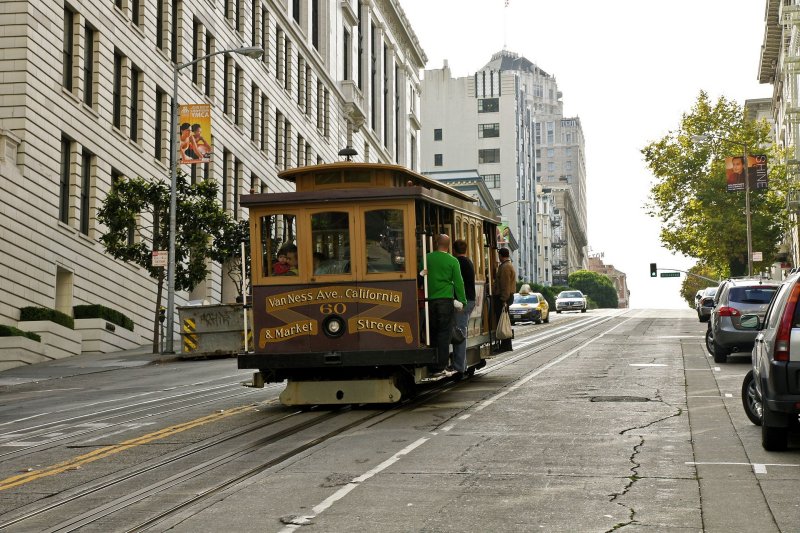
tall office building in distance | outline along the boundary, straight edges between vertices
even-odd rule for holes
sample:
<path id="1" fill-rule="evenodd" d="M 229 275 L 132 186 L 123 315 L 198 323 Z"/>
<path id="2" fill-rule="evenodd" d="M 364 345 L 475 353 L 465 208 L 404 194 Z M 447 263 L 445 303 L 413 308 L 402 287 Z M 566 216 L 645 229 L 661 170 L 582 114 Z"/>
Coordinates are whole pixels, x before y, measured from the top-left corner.
<path id="1" fill-rule="evenodd" d="M 486 183 L 519 245 L 519 249 L 514 258 L 521 279 L 544 284 L 565 283 L 567 273 L 586 267 L 586 200 L 584 142 L 578 118 L 565 118 L 560 94 L 555 78 L 527 59 L 511 52 L 502 51 L 493 55 L 490 61 L 473 75 L 454 79 L 447 64 L 442 68 L 426 70 L 422 82 L 422 171 L 429 172 L 476 169 Z"/>

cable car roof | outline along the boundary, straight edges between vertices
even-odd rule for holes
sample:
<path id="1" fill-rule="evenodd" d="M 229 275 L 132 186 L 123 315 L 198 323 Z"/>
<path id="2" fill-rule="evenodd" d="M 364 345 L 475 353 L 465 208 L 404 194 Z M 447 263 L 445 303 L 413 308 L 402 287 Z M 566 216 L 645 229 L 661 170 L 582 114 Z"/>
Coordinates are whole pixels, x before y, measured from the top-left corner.
<path id="1" fill-rule="evenodd" d="M 375 163 L 345 162 L 347 161 L 299 167 L 288 169 L 278 173 L 278 177 L 287 181 L 296 182 L 298 177 L 309 174 L 314 174 L 321 171 L 344 170 L 352 169 L 361 171 L 368 170 L 387 170 L 399 172 L 407 175 L 411 185 L 419 186 L 440 191 L 464 201 L 477 202 L 475 198 L 459 190 L 438 181 L 417 173 L 405 167 L 398 165 Z"/>

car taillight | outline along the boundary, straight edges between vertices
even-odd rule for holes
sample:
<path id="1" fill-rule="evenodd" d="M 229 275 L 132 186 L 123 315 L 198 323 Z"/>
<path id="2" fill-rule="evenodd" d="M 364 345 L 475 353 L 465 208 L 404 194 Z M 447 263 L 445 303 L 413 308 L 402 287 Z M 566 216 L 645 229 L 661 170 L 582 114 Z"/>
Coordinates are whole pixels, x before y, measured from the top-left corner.
<path id="1" fill-rule="evenodd" d="M 775 361 L 790 361 L 790 343 L 792 328 L 792 323 L 795 311 L 800 295 L 800 284 L 796 283 L 793 288 L 783 312 L 777 329 L 774 352 L 773 356 Z"/>
<path id="2" fill-rule="evenodd" d="M 719 316 L 736 317 L 741 315 L 741 313 L 738 309 L 731 307 L 725 306 L 719 307 Z"/>

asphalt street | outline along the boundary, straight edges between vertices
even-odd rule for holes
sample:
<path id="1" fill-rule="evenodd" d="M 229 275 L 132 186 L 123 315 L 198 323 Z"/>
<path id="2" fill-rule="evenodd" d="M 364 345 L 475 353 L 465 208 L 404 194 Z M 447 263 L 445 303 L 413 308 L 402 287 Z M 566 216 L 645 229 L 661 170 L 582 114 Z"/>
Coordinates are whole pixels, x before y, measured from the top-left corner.
<path id="1" fill-rule="evenodd" d="M 355 531 L 785 531 L 800 531 L 800 438 L 793 434 L 788 452 L 766 452 L 760 446 L 760 429 L 749 422 L 741 406 L 740 389 L 750 358 L 734 357 L 726 364 L 716 365 L 704 349 L 704 326 L 690 310 L 615 310 L 553 315 L 550 325 L 516 325 L 515 351 L 495 357 L 473 379 L 423 388 L 415 401 L 390 409 L 374 406 L 300 411 L 278 405 L 279 384 L 255 390 L 240 386 L 251 374 L 237 370 L 234 359 L 180 361 L 137 351 L 65 360 L 0 373 L 0 529 L 7 531 Z"/>

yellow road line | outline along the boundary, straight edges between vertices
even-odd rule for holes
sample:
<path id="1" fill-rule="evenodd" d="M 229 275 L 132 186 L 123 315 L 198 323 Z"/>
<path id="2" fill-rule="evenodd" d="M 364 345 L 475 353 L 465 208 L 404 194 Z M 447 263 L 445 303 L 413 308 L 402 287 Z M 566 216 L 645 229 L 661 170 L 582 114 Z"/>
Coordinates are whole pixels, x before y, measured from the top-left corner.
<path id="1" fill-rule="evenodd" d="M 0 491 L 19 486 L 38 479 L 62 473 L 110 456 L 140 445 L 165 438 L 193 428 L 223 419 L 230 416 L 254 409 L 254 406 L 245 406 L 230 409 L 220 413 L 216 413 L 184 423 L 168 427 L 115 445 L 105 446 L 91 452 L 40 470 L 33 471 L 10 477 L 0 481 Z"/>

